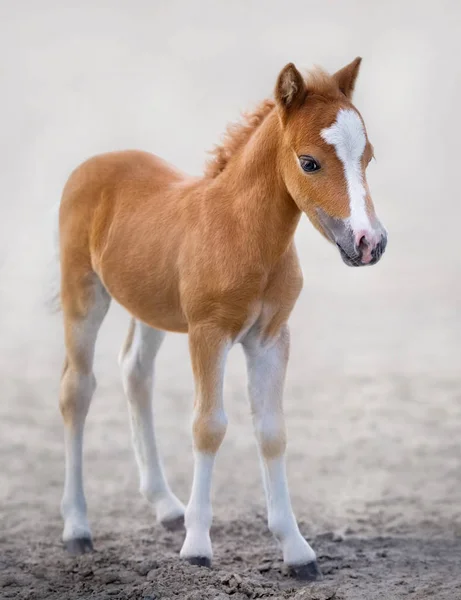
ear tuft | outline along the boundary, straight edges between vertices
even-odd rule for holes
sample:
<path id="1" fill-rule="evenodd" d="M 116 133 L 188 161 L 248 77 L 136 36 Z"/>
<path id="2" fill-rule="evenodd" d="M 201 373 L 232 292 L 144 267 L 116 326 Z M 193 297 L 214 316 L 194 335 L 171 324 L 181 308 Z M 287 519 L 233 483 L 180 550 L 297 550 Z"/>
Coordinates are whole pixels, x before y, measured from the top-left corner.
<path id="1" fill-rule="evenodd" d="M 293 63 L 289 63 L 283 68 L 278 77 L 275 90 L 275 95 L 276 101 L 280 109 L 285 113 L 295 106 L 300 104 L 304 99 L 306 95 L 306 86 L 303 78 Z"/>
<path id="2" fill-rule="evenodd" d="M 352 62 L 335 73 L 333 77 L 336 81 L 341 92 L 349 99 L 351 99 L 354 91 L 356 81 L 359 71 L 362 59 L 361 57 L 356 57 Z"/>

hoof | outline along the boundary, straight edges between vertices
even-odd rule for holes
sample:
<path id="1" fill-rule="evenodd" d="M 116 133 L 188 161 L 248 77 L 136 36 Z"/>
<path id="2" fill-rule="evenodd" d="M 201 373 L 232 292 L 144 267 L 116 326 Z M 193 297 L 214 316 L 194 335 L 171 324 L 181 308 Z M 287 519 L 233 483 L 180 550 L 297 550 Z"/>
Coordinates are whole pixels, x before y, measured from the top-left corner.
<path id="1" fill-rule="evenodd" d="M 307 563 L 299 565 L 288 565 L 289 575 L 295 578 L 300 581 L 314 581 L 322 579 L 322 575 L 317 563 L 317 561 L 312 561 Z"/>
<path id="2" fill-rule="evenodd" d="M 211 561 L 208 557 L 202 556 L 198 556 L 194 557 L 186 557 L 188 558 L 184 559 L 192 565 L 209 568 L 211 568 Z"/>
<path id="3" fill-rule="evenodd" d="M 71 539 L 63 543 L 67 552 L 72 555 L 80 555 L 92 552 L 93 550 L 93 546 L 91 538 L 87 537 Z"/>
<path id="4" fill-rule="evenodd" d="M 180 516 L 172 519 L 166 520 L 160 522 L 163 527 L 169 531 L 176 531 L 184 529 L 184 516 L 182 515 Z"/>

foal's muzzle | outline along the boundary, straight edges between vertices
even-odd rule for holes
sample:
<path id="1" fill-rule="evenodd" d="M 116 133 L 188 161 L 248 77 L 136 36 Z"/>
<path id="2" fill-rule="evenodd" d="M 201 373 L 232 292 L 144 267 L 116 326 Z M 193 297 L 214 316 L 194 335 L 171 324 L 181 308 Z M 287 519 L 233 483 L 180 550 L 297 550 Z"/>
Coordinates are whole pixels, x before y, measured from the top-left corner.
<path id="1" fill-rule="evenodd" d="M 372 227 L 366 229 L 362 229 L 354 232 L 349 225 L 348 220 L 338 219 L 334 218 L 319 210 L 318 213 L 320 223 L 326 235 L 338 248 L 344 262 L 349 266 L 361 266 L 374 265 L 379 261 L 385 250 L 387 245 L 387 232 L 376 218 Z"/>
<path id="2" fill-rule="evenodd" d="M 387 233 L 382 233 L 378 241 L 374 244 L 368 244 L 362 241 L 358 244 L 351 245 L 350 243 L 344 248 L 340 243 L 336 241 L 336 244 L 343 260 L 348 266 L 368 266 L 376 264 L 379 261 L 385 250 L 387 245 Z"/>

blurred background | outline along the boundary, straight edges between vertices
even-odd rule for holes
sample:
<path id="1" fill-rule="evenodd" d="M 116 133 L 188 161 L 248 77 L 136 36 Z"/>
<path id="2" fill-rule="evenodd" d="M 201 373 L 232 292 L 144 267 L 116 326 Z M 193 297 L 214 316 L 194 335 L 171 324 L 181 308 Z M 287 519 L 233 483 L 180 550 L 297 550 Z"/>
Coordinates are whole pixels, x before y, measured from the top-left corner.
<path id="1" fill-rule="evenodd" d="M 289 435 L 288 466 L 295 510 L 314 532 L 348 527 L 353 532 L 414 532 L 427 527 L 452 532 L 461 528 L 461 481 L 459 433 L 461 426 L 461 348 L 459 231 L 461 215 L 459 184 L 461 4 L 456 1 L 405 0 L 374 4 L 363 0 L 304 2 L 121 1 L 39 2 L 20 0 L 0 3 L 1 134 L 0 257 L 0 454 L 2 462 L 0 497 L 7 509 L 4 518 L 10 531 L 31 528 L 38 533 L 48 522 L 59 537 L 59 507 L 64 465 L 61 419 L 56 403 L 63 355 L 61 319 L 47 311 L 46 300 L 53 273 L 54 208 L 71 169 L 95 153 L 133 147 L 154 152 L 191 174 L 199 174 L 209 151 L 230 122 L 271 94 L 278 72 L 290 60 L 303 70 L 318 64 L 333 72 L 359 55 L 364 58 L 354 100 L 364 119 L 378 160 L 369 167 L 369 181 L 377 212 L 389 232 L 388 251 L 375 268 L 355 270 L 345 267 L 336 251 L 303 219 L 296 236 L 306 284 L 291 319 L 292 349 L 286 387 L 286 412 Z M 96 535 L 132 505 L 135 517 L 148 521 L 150 513 L 140 499 L 125 405 L 116 358 L 128 327 L 128 314 L 114 303 L 98 337 L 95 370 L 99 384 L 88 419 L 85 454 L 87 498 Z M 226 403 L 230 426 L 218 460 L 214 489 L 216 514 L 223 520 L 264 506 L 247 402 L 244 363 L 240 347 L 231 352 L 226 379 Z M 185 502 L 189 493 L 192 459 L 189 433 L 193 391 L 186 337 L 169 335 L 158 360 L 155 408 L 159 441 L 172 487 Z"/>

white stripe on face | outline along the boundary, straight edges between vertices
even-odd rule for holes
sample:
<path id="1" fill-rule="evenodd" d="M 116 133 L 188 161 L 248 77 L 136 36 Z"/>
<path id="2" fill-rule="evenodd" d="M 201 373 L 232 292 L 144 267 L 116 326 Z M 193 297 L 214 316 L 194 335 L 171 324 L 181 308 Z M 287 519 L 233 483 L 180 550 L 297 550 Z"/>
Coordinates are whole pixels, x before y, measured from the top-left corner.
<path id="1" fill-rule="evenodd" d="M 335 123 L 321 131 L 321 137 L 329 144 L 334 146 L 337 155 L 343 166 L 347 184 L 350 206 L 350 215 L 349 222 L 351 229 L 355 232 L 372 229 L 366 208 L 366 192 L 363 181 L 361 160 L 366 144 L 366 138 L 363 124 L 355 109 L 339 109 Z"/>

